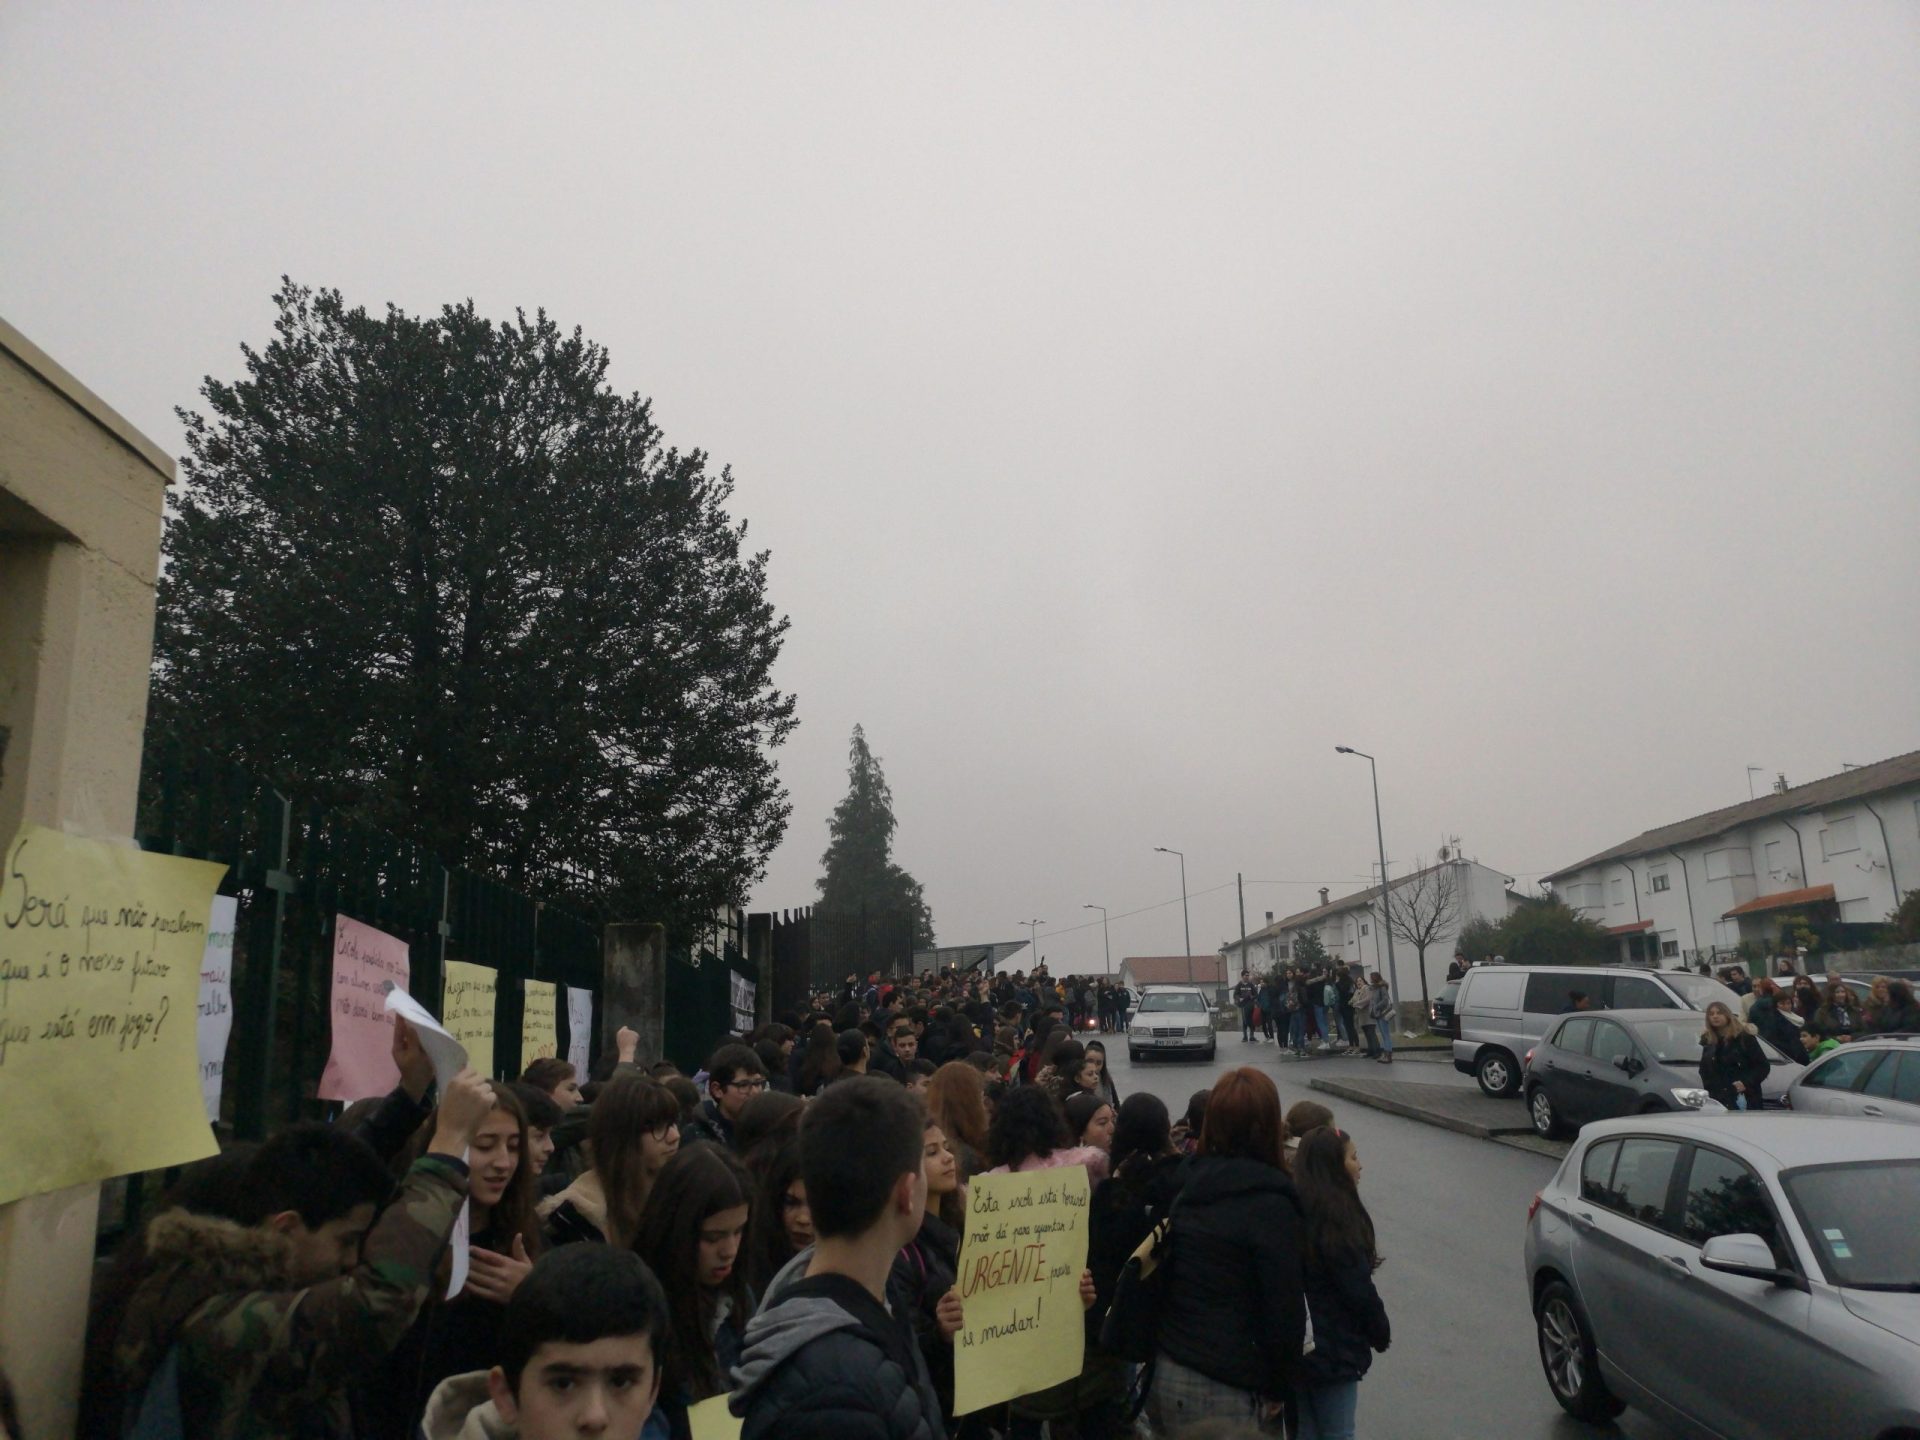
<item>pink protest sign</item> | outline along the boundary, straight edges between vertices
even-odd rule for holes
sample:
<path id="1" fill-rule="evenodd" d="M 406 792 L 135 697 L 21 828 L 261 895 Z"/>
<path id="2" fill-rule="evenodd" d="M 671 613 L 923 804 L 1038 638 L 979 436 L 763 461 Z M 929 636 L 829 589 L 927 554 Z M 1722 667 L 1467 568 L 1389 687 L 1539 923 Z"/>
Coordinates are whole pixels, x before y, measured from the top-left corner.
<path id="1" fill-rule="evenodd" d="M 346 917 L 336 915 L 330 1000 L 332 1047 L 317 1090 L 320 1099 L 348 1101 L 385 1095 L 400 1082 L 391 1054 L 393 1023 L 385 1004 L 388 983 L 406 992 L 410 984 L 409 948 L 404 941 Z"/>

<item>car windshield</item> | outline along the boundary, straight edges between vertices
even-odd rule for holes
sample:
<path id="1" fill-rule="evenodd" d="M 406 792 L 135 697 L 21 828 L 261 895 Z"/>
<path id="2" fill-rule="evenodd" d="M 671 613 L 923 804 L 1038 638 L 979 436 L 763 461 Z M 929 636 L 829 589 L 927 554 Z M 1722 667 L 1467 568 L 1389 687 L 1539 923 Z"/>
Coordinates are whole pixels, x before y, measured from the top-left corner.
<path id="1" fill-rule="evenodd" d="M 1156 993 L 1151 992 L 1142 997 L 1139 1008 L 1141 1012 L 1162 1011 L 1174 1011 L 1190 1013 L 1205 1013 L 1207 1006 L 1201 997 L 1195 994 L 1178 992 Z"/>
<path id="2" fill-rule="evenodd" d="M 1692 1010 L 1703 1011 L 1710 1002 L 1719 1001 L 1738 1013 L 1740 997 L 1726 985 L 1710 977 L 1679 971 L 1663 971 L 1659 974 L 1681 997 Z"/>
<path id="3" fill-rule="evenodd" d="M 1913 1221 L 1920 1208 L 1920 1160 L 1854 1162 L 1784 1171 L 1780 1178 L 1828 1280 L 1838 1286 L 1873 1289 L 1920 1290 L 1920 1228 Z"/>
<path id="4" fill-rule="evenodd" d="M 1702 1035 L 1704 1027 L 1701 1016 L 1685 1012 L 1670 1019 L 1657 1019 L 1634 1022 L 1631 1027 L 1640 1044 L 1662 1064 L 1698 1065 L 1702 1057 Z M 1787 1064 L 1787 1058 L 1767 1041 L 1761 1039 L 1760 1046 L 1770 1064 Z"/>

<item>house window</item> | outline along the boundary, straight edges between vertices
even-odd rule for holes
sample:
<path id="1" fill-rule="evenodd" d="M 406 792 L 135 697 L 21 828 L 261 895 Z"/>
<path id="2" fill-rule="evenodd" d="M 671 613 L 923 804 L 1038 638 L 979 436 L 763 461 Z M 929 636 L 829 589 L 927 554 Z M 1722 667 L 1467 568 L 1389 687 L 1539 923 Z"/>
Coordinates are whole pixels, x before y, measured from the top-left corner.
<path id="1" fill-rule="evenodd" d="M 1657 893 L 1670 891 L 1670 877 L 1666 871 L 1657 871 L 1650 874 L 1650 888 L 1652 892 Z"/>
<path id="2" fill-rule="evenodd" d="M 1610 881 L 1611 895 L 1611 903 L 1615 905 L 1624 905 L 1626 900 L 1624 889 L 1624 879 L 1616 877 Z"/>
<path id="3" fill-rule="evenodd" d="M 1854 852 L 1859 849 L 1857 834 L 1857 822 L 1854 816 L 1832 822 L 1820 831 L 1823 857 L 1830 859 L 1837 855 Z"/>
<path id="4" fill-rule="evenodd" d="M 1278 942 L 1270 942 L 1268 946 L 1269 960 L 1276 960 L 1279 958 L 1280 948 Z"/>
<path id="5" fill-rule="evenodd" d="M 1767 873 L 1771 878 L 1780 879 L 1785 872 L 1786 860 L 1784 841 L 1775 840 L 1766 842 L 1764 850 L 1764 855 Z"/>
<path id="6" fill-rule="evenodd" d="M 1363 938 L 1370 933 L 1368 924 L 1363 922 L 1360 926 L 1360 934 Z"/>
<path id="7" fill-rule="evenodd" d="M 1707 880 L 1719 880 L 1737 876 L 1747 876 L 1753 873 L 1750 848 L 1742 847 L 1727 847 L 1707 852 L 1705 859 Z"/>
<path id="8" fill-rule="evenodd" d="M 1680 950 L 1677 938 L 1677 931 L 1670 931 L 1662 934 L 1660 938 L 1660 953 L 1663 958 L 1672 958 L 1679 956 Z"/>

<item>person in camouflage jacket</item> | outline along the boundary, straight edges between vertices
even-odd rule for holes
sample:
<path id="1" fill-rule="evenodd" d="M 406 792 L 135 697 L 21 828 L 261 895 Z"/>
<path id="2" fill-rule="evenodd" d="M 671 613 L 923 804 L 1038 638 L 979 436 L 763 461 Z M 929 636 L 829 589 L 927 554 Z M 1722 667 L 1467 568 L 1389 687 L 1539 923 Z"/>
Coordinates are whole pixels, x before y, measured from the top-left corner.
<path id="1" fill-rule="evenodd" d="M 349 1396 L 350 1384 L 378 1363 L 404 1336 L 427 1298 L 433 1274 L 466 1198 L 467 1174 L 461 1156 L 474 1127 L 492 1106 L 488 1083 L 469 1070 L 456 1077 L 441 1100 L 431 1152 L 410 1167 L 397 1197 L 367 1229 L 355 1263 L 314 1264 L 316 1231 L 295 1235 L 269 1224 L 250 1225 L 176 1208 L 154 1217 L 145 1234 L 146 1273 L 119 1322 L 114 1365 L 138 1414 L 138 1401 L 172 1354 L 177 1362 L 179 1409 L 185 1435 L 216 1440 L 344 1440 L 354 1434 Z"/>

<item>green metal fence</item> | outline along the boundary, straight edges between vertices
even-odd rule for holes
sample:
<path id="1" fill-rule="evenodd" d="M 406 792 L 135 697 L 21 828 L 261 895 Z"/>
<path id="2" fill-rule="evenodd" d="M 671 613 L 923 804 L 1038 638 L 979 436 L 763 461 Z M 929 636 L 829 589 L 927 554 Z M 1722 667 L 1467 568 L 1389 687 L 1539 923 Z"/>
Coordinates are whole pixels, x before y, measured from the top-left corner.
<path id="1" fill-rule="evenodd" d="M 474 1059 L 500 1079 L 518 1073 L 524 978 L 593 990 L 598 1013 L 601 983 L 599 927 L 578 914 L 524 895 L 488 878 L 445 864 L 413 843 L 314 806 L 297 804 L 261 779 L 214 757 L 179 747 L 150 749 L 143 774 L 136 837 L 143 848 L 226 863 L 230 868 L 220 892 L 240 899 L 233 960 L 234 1026 L 225 1072 L 221 1119 L 238 1139 L 258 1138 L 279 1124 L 323 1113 L 314 1091 L 330 1045 L 329 994 L 334 916 L 346 915 L 408 942 L 412 994 L 438 1016 L 445 961 L 463 959 L 498 971 L 494 1056 Z M 557 1006 L 562 1047 L 566 1044 L 566 1006 Z"/>

